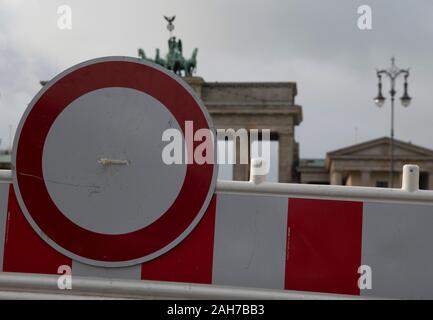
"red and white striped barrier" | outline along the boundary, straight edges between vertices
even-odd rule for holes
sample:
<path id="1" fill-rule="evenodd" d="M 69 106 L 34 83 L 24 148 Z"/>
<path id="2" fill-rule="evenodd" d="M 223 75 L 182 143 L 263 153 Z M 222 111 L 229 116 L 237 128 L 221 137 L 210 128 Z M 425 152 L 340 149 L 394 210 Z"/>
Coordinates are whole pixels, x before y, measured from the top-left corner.
<path id="1" fill-rule="evenodd" d="M 108 278 L 168 281 L 260 288 L 281 289 L 394 298 L 433 298 L 433 253 L 430 248 L 433 241 L 433 193 L 429 191 L 408 192 L 394 189 L 360 188 L 321 186 L 307 186 L 265 183 L 258 185 L 246 182 L 220 182 L 205 215 L 193 231 L 183 241 L 170 251 L 150 261 L 130 267 L 109 268 L 92 266 L 75 261 L 56 251 L 37 235 L 25 218 L 18 204 L 12 184 L 0 182 L 0 264 L 2 272 L 13 272 L 47 274 L 57 274 L 58 266 L 67 265 L 72 266 L 72 275 Z M 359 274 L 358 269 L 362 264 L 371 267 L 371 289 L 359 289 L 358 284 Z"/>
<path id="2" fill-rule="evenodd" d="M 31 274 L 55 274 L 71 270 L 72 276 L 108 279 L 140 279 L 250 288 L 304 291 L 382 297 L 433 298 L 433 254 L 429 251 L 433 221 L 433 192 L 418 191 L 418 168 L 406 166 L 402 190 L 390 189 L 298 185 L 265 183 L 266 177 L 259 174 L 265 163 L 259 159 L 252 159 L 251 182 L 217 182 L 216 149 L 212 139 L 215 129 L 204 104 L 189 86 L 171 72 L 148 62 L 126 57 L 102 57 L 78 64 L 60 73 L 41 89 L 28 106 L 18 126 L 12 153 L 12 172 L 0 170 L 0 272 Z M 160 140 L 172 128 L 182 136 L 179 146 L 186 145 L 185 162 L 172 166 L 161 160 L 166 151 Z M 201 151 L 203 132 L 209 135 L 209 148 L 204 148 L 211 161 L 196 161 L 196 151 Z M 8 283 L 7 273 L 0 277 L 0 292 L 2 279 Z M 79 151 L 71 152 L 71 146 L 79 146 Z"/>

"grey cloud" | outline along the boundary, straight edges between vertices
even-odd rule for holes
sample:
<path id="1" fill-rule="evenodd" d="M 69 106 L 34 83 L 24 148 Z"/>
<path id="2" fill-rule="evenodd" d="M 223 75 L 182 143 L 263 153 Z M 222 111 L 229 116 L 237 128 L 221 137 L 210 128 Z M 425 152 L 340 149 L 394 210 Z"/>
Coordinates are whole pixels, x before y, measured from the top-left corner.
<path id="1" fill-rule="evenodd" d="M 433 10 L 433 2 L 426 0 L 407 1 L 377 0 L 362 1 L 346 0 L 272 0 L 240 0 L 126 1 L 58 1 L 46 0 L 3 1 L 0 6 L 8 9 L 0 11 L 0 37 L 9 47 L 0 49 L 0 61 L 6 60 L 7 64 L 0 64 L 0 72 L 7 81 L 0 81 L 0 92 L 5 91 L 16 98 L 1 98 L 0 136 L 5 138 L 7 123 L 17 122 L 26 100 L 34 94 L 38 87 L 37 81 L 42 78 L 48 78 L 75 63 L 102 55 L 135 55 L 138 47 L 143 47 L 149 56 L 154 55 L 154 48 L 159 47 L 165 52 L 167 35 L 162 14 L 177 14 L 175 34 L 182 38 L 187 55 L 195 47 L 199 47 L 198 74 L 209 81 L 297 81 L 299 94 L 296 101 L 304 107 L 304 120 L 297 132 L 302 157 L 323 157 L 327 151 L 353 143 L 386 135 L 389 131 L 389 104 L 380 110 L 374 106 L 372 99 L 376 93 L 375 67 L 388 67 L 390 55 L 396 55 L 399 67 L 411 67 L 410 92 L 414 98 L 412 107 L 404 110 L 397 102 L 396 137 L 433 148 L 433 142 L 430 138 L 430 123 L 433 116 L 432 99 L 430 95 L 433 71 L 431 60 L 433 50 L 431 17 Z M 73 31 L 63 32 L 56 28 L 56 7 L 65 3 L 70 4 L 73 10 Z M 362 31 L 357 28 L 357 7 L 362 4 L 371 5 L 373 12 L 373 30 Z M 401 93 L 401 82 L 397 86 Z M 7 20 L 2 13 L 7 12 Z"/>

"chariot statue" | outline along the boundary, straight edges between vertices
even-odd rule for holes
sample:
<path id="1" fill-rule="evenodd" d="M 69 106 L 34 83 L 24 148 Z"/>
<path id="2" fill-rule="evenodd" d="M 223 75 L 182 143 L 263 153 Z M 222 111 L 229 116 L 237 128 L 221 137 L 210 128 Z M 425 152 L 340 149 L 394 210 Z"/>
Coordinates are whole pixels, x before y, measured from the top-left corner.
<path id="1" fill-rule="evenodd" d="M 161 57 L 160 50 L 156 48 L 155 57 L 154 59 L 147 58 L 143 49 L 138 49 L 138 56 L 142 59 L 146 60 L 151 61 L 174 72 L 176 74 L 181 76 L 190 77 L 196 72 L 197 64 L 197 55 L 199 49 L 195 48 L 190 58 L 186 59 L 183 55 L 182 43 L 181 39 L 177 39 L 176 37 L 172 35 L 174 28 L 173 22 L 176 16 L 171 17 L 163 16 L 168 23 L 167 28 L 170 33 L 170 36 L 168 40 L 168 52 L 165 57 L 165 59 Z"/>

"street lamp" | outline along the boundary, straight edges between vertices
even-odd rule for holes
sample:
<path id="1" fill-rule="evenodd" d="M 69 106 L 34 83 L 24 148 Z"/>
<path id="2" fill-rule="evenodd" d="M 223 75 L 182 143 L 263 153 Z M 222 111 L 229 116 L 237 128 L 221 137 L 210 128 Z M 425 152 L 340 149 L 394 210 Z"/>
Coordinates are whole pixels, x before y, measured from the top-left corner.
<path id="1" fill-rule="evenodd" d="M 382 77 L 379 73 L 378 76 L 378 94 L 374 100 L 376 104 L 378 107 L 382 107 L 385 102 L 385 98 L 382 94 Z"/>
<path id="2" fill-rule="evenodd" d="M 401 103 L 404 107 L 409 107 L 412 98 L 408 94 L 408 84 L 407 80 L 409 75 L 409 69 L 402 69 L 398 68 L 395 64 L 395 59 L 393 56 L 391 59 L 391 67 L 387 69 L 377 70 L 378 84 L 378 95 L 373 99 L 378 107 L 382 107 L 384 104 L 386 99 L 382 94 L 382 75 L 387 76 L 390 80 L 390 91 L 389 91 L 391 98 L 391 112 L 390 153 L 390 163 L 389 180 L 389 184 L 391 188 L 393 187 L 394 165 L 394 156 L 393 152 L 394 138 L 394 103 L 396 91 L 395 88 L 395 84 L 396 80 L 400 75 L 404 75 L 404 91 L 403 95 L 400 99 Z"/>

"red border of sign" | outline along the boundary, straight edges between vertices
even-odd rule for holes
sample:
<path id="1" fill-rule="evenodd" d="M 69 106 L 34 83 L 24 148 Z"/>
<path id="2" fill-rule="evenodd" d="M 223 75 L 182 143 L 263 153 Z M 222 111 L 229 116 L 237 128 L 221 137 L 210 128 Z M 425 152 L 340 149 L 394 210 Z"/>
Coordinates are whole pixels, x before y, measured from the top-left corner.
<path id="1" fill-rule="evenodd" d="M 47 89 L 34 104 L 23 124 L 16 145 L 15 165 L 17 183 L 22 200 L 29 214 L 41 231 L 59 246 L 80 257 L 97 261 L 116 262 L 136 260 L 162 249 L 174 241 L 190 226 L 201 210 L 213 181 L 214 171 L 214 164 L 188 164 L 185 179 L 181 190 L 177 198 L 168 210 L 161 217 L 151 224 L 137 231 L 118 235 L 101 234 L 80 227 L 62 214 L 50 197 L 43 179 L 36 178 L 43 177 L 42 164 L 43 146 L 50 128 L 59 114 L 78 97 L 95 90 L 110 87 L 123 87 L 135 89 L 147 93 L 161 102 L 174 115 L 184 132 L 185 121 L 193 121 L 195 131 L 202 128 L 209 128 L 209 124 L 201 108 L 190 92 L 172 76 L 150 65 L 126 60 L 127 61 L 103 61 L 81 67 L 63 76 Z"/>

